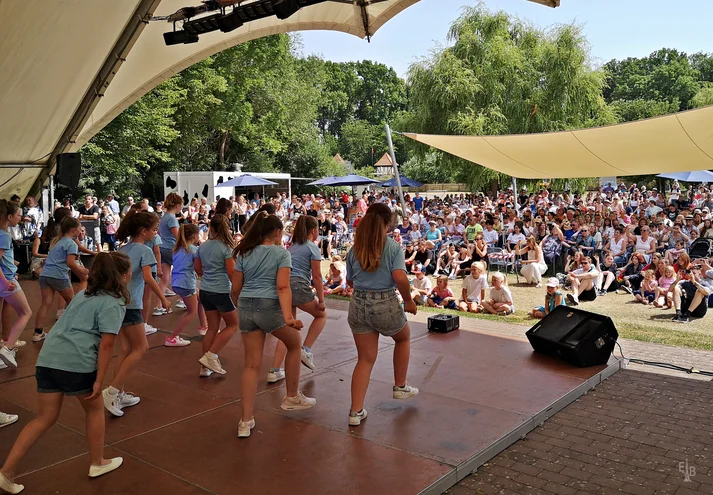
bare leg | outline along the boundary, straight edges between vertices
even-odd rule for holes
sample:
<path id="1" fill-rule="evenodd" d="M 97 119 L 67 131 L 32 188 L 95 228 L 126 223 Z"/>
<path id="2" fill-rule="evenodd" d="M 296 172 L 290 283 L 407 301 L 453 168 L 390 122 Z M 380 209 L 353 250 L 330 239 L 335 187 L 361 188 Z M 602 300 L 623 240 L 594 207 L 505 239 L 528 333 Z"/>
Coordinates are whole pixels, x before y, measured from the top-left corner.
<path id="1" fill-rule="evenodd" d="M 198 312 L 198 302 L 197 295 L 194 295 L 186 297 L 182 297 L 182 299 L 186 305 L 186 310 L 184 314 L 179 321 L 173 331 L 171 337 L 174 338 L 180 335 L 192 320 Z"/>
<path id="2" fill-rule="evenodd" d="M 37 311 L 35 315 L 35 322 L 34 329 L 43 329 L 47 313 L 50 307 L 54 301 L 55 290 L 50 287 L 41 287 L 41 304 Z M 68 290 L 73 293 L 72 289 L 70 288 L 66 290 Z"/>
<path id="3" fill-rule="evenodd" d="M 365 334 L 354 334 L 354 338 L 357 348 L 358 356 L 358 360 L 352 375 L 351 388 L 351 412 L 360 412 L 363 408 L 365 397 L 368 387 L 373 367 L 375 363 L 378 352 L 378 347 L 379 335 L 376 331 Z"/>
<path id="4" fill-rule="evenodd" d="M 301 337 L 299 331 L 289 326 L 285 326 L 271 333 L 280 340 L 287 350 L 285 361 L 286 391 L 288 397 L 296 397 L 299 387 L 299 382 L 301 359 Z"/>
<path id="5" fill-rule="evenodd" d="M 203 351 L 204 353 L 209 352 L 213 343 L 218 333 L 221 319 L 220 314 L 217 310 L 215 311 L 209 311 L 205 312 L 207 321 L 207 325 L 208 329 L 206 334 L 203 339 L 202 343 Z"/>
<path id="6" fill-rule="evenodd" d="M 402 330 L 392 337 L 395 343 L 393 358 L 394 373 L 395 385 L 399 387 L 405 386 L 407 377 L 410 358 L 410 328 L 407 322 Z"/>
<path id="7" fill-rule="evenodd" d="M 242 412 L 242 422 L 248 422 L 254 417 L 254 405 L 257 388 L 258 377 L 262 362 L 265 338 L 265 333 L 259 330 L 257 331 L 241 333 L 245 350 L 245 363 L 242 375 L 242 396 L 241 400 Z"/>
<path id="8" fill-rule="evenodd" d="M 104 458 L 105 416 L 103 402 L 100 395 L 91 400 L 86 400 L 89 394 L 77 397 L 77 398 L 86 415 L 86 433 L 90 458 L 90 462 L 92 466 L 100 466 L 109 464 L 111 462 Z"/>
<path id="9" fill-rule="evenodd" d="M 227 313 L 223 313 L 217 312 L 220 318 L 222 318 L 226 323 L 226 325 L 221 332 L 216 335 L 209 349 L 213 353 L 218 354 L 223 347 L 228 343 L 238 329 L 238 315 L 235 309 Z"/>
<path id="10" fill-rule="evenodd" d="M 115 376 L 110 385 L 119 390 L 124 390 L 124 384 L 126 376 L 130 373 L 142 358 L 148 349 L 148 343 L 145 336 L 144 323 L 139 323 L 141 324 L 122 327 L 119 333 L 121 347 L 121 351 L 117 357 L 115 365 Z"/>
<path id="11" fill-rule="evenodd" d="M 5 345 L 9 348 L 13 348 L 19 336 L 31 318 L 32 313 L 23 290 L 21 290 L 5 298 L 5 305 L 9 304 L 14 309 L 18 316 L 18 317 L 11 329 Z"/>

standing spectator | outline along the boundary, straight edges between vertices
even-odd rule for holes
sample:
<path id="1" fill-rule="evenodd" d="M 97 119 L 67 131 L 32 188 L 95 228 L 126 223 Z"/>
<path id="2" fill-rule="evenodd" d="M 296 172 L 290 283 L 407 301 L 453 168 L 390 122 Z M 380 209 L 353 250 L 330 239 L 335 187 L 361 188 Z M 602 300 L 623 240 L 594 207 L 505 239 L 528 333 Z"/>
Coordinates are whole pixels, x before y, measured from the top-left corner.
<path id="1" fill-rule="evenodd" d="M 127 205 L 122 209 L 121 214 L 121 218 L 124 218 L 130 210 L 134 203 L 134 198 L 130 196 L 127 199 Z"/>
<path id="2" fill-rule="evenodd" d="M 121 211 L 119 203 L 116 200 L 113 194 L 109 194 L 107 197 L 107 203 L 109 207 L 115 218 L 119 219 L 119 215 Z"/>
<path id="3" fill-rule="evenodd" d="M 84 203 L 79 209 L 79 220 L 82 221 L 84 227 L 87 232 L 91 233 L 95 245 L 101 245 L 100 219 L 101 211 L 98 206 L 94 202 L 94 198 L 90 195 L 86 195 Z"/>
<path id="4" fill-rule="evenodd" d="M 117 229 L 117 215 L 114 213 L 109 205 L 105 205 L 102 210 L 101 223 L 100 227 L 102 239 L 102 244 L 108 244 L 108 251 L 114 251 L 116 248 L 116 240 L 115 236 Z"/>

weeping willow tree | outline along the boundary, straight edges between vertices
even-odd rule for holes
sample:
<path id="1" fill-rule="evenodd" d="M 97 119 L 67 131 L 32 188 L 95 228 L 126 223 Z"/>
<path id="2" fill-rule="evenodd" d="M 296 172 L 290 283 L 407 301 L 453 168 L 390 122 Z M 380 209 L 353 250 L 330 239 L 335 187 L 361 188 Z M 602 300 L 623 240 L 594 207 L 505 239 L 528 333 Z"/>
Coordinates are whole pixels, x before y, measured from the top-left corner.
<path id="1" fill-rule="evenodd" d="M 412 65 L 408 75 L 410 106 L 405 126 L 410 131 L 434 134 L 467 135 L 497 135 L 548 132 L 586 128 L 615 122 L 616 118 L 602 96 L 602 90 L 606 83 L 606 72 L 592 68 L 589 58 L 589 47 L 579 27 L 575 25 L 560 25 L 545 32 L 503 12 L 492 13 L 481 4 L 467 9 L 454 23 L 449 32 L 449 46 L 434 51 L 431 56 Z M 486 188 L 495 180 L 509 184 L 509 177 L 482 166 L 439 152 L 438 164 L 449 168 L 453 173 L 453 178 L 465 182 L 474 190 Z M 555 180 L 550 184 L 556 188 L 581 189 L 587 180 Z M 419 144 L 413 152 L 424 156 L 430 151 Z"/>

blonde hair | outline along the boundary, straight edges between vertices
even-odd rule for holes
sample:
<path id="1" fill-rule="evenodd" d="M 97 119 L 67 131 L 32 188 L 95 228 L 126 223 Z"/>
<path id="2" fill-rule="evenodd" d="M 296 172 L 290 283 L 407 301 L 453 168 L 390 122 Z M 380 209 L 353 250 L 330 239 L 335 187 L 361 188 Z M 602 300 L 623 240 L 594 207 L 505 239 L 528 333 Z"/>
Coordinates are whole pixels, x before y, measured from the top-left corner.
<path id="1" fill-rule="evenodd" d="M 643 272 L 642 274 L 645 279 L 648 279 L 656 276 L 654 270 L 649 269 L 644 271 Z M 666 271 L 668 268 L 668 267 L 664 270 Z"/>
<path id="2" fill-rule="evenodd" d="M 445 286 L 448 287 L 448 277 L 443 275 L 437 277 L 437 283 L 444 282 L 445 282 Z"/>
<path id="3" fill-rule="evenodd" d="M 483 274 L 486 270 L 486 266 L 484 262 L 482 261 L 477 261 L 473 263 L 472 262 L 471 268 L 472 272 L 474 268 L 476 270 L 481 274 Z"/>
<path id="4" fill-rule="evenodd" d="M 505 278 L 502 273 L 498 272 L 496 272 L 492 274 L 491 279 L 491 284 L 493 280 L 499 280 L 501 284 L 506 285 L 507 285 L 507 282 Z"/>

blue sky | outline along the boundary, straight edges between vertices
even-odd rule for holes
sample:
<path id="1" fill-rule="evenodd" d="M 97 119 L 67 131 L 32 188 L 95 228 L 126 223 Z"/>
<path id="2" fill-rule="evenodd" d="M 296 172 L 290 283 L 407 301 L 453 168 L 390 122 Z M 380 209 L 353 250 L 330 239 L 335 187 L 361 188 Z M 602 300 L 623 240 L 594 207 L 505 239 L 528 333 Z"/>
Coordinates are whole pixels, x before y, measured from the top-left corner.
<path id="1" fill-rule="evenodd" d="M 688 53 L 713 52 L 713 31 L 710 27 L 710 21 L 713 17 L 713 0 L 686 0 L 675 2 L 668 0 L 561 0 L 561 7 L 553 9 L 524 0 L 486 0 L 485 4 L 492 10 L 502 10 L 526 20 L 539 27 L 546 28 L 555 24 L 574 22 L 581 24 L 590 43 L 593 62 L 601 64 L 613 58 L 642 57 L 661 47 L 675 48 Z M 463 6 L 477 4 L 477 0 L 422 0 L 394 18 L 377 32 L 370 43 L 342 33 L 326 32 L 301 32 L 304 55 L 315 54 L 336 62 L 369 59 L 393 66 L 400 75 L 405 75 L 411 63 L 426 55 L 440 43 L 445 43 L 449 26 L 459 15 Z"/>

